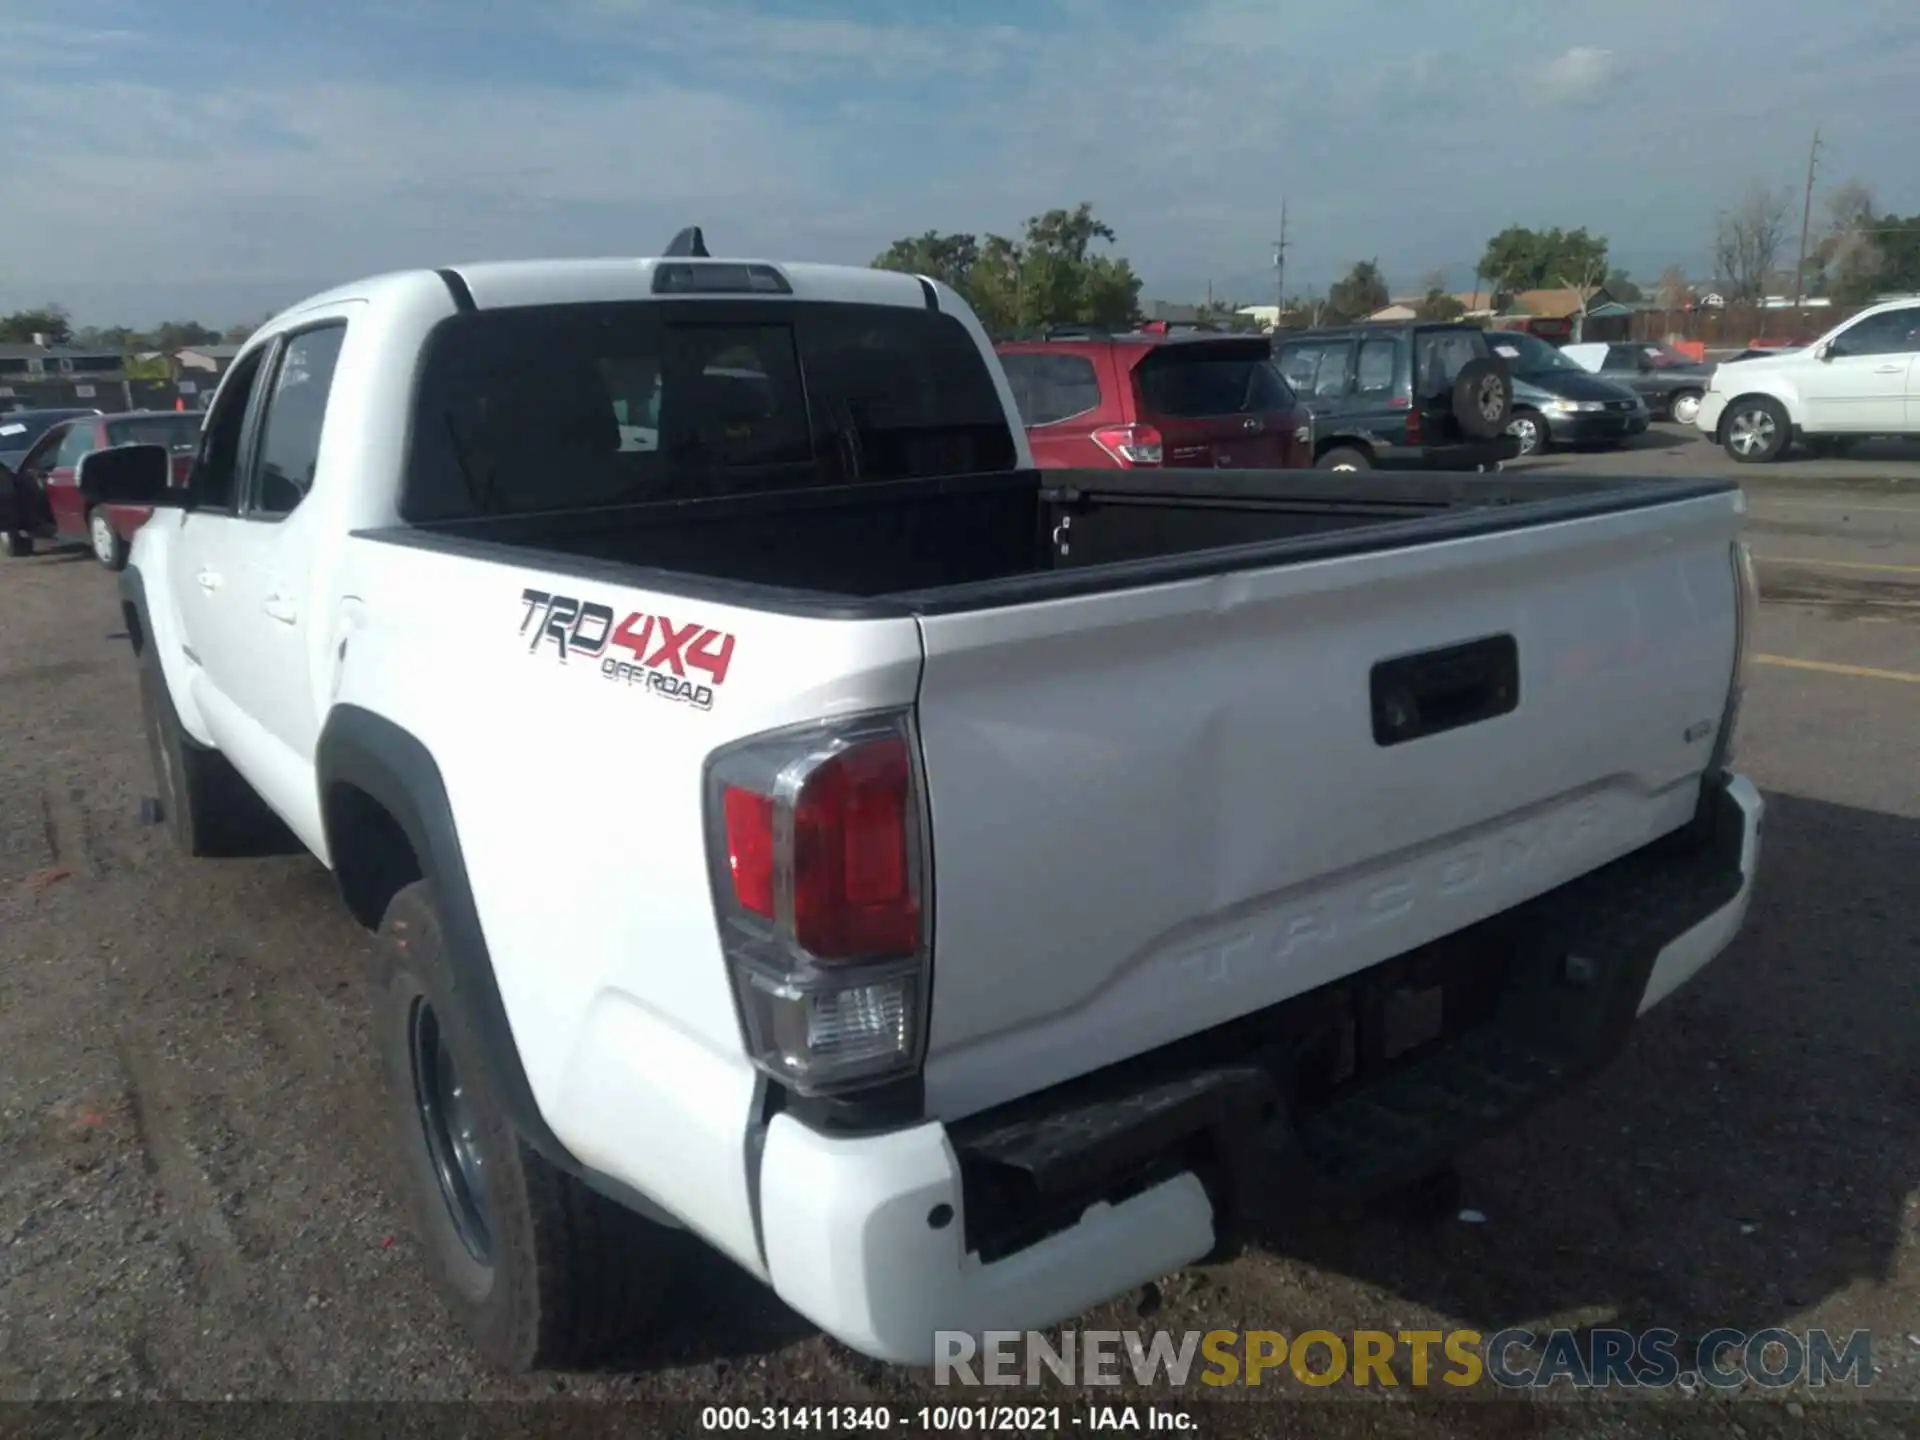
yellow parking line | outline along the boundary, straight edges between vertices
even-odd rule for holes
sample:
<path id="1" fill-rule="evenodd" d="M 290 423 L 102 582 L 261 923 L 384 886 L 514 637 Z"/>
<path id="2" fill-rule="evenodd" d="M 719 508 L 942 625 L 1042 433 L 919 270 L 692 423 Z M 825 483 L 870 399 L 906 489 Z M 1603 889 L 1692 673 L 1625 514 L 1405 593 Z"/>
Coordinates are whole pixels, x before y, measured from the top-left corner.
<path id="1" fill-rule="evenodd" d="M 1912 684 L 1920 684 L 1920 673 L 1909 672 L 1807 660 L 1756 653 L 1752 658 L 1758 664 L 1854 677 L 1879 679 Z"/>
<path id="2" fill-rule="evenodd" d="M 1756 554 L 1754 558 L 1764 564 L 1794 565 L 1879 572 L 1920 574 L 1920 565 L 1884 563 L 1854 562 L 1804 557 L 1779 556 Z"/>

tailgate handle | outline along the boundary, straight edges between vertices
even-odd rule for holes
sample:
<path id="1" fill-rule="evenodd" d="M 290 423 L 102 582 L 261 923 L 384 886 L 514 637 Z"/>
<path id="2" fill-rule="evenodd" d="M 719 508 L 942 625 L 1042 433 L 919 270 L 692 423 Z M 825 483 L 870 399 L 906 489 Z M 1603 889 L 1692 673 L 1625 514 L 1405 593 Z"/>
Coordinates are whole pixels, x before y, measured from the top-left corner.
<path id="1" fill-rule="evenodd" d="M 1472 725 L 1515 711 L 1519 700 L 1518 647 L 1513 635 L 1498 635 L 1450 647 L 1377 662 L 1372 668 L 1370 682 L 1373 735 L 1377 744 L 1386 747 Z"/>

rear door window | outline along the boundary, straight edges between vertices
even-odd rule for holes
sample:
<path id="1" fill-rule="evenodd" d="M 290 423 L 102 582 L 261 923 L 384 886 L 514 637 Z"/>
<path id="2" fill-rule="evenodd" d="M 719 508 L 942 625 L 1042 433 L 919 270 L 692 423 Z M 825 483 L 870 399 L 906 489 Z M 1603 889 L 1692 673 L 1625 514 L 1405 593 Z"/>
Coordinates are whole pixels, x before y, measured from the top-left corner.
<path id="1" fill-rule="evenodd" d="M 1347 393 L 1354 345 L 1348 340 L 1304 342 L 1282 348 L 1279 370 L 1285 381 L 1297 392 L 1317 398 L 1336 398 Z"/>
<path id="2" fill-rule="evenodd" d="M 1011 469 L 1017 452 L 991 371 L 968 332 L 951 316 L 893 306 L 706 302 L 595 302 L 478 312 L 443 322 L 427 346 L 416 400 L 412 460 L 401 513 L 409 520 L 575 509 L 633 501 Z"/>
<path id="3" fill-rule="evenodd" d="M 1103 397 L 1094 363 L 1084 355 L 1015 353 L 1000 356 L 1022 420 L 1027 427 L 1055 424 L 1097 410 Z"/>
<path id="4" fill-rule="evenodd" d="M 1290 408 L 1293 397 L 1269 358 L 1213 355 L 1202 348 L 1176 344 L 1160 348 L 1141 362 L 1135 373 L 1143 408 L 1153 416 L 1178 419 L 1195 419 L 1237 415 L 1270 413 Z"/>
<path id="5" fill-rule="evenodd" d="M 253 518 L 272 520 L 291 514 L 310 491 L 315 480 L 327 406 L 346 330 L 345 324 L 329 323 L 291 336 L 283 349 L 263 416 L 258 453 L 254 461 L 247 510 Z"/>
<path id="6" fill-rule="evenodd" d="M 1399 344 L 1393 339 L 1370 339 L 1362 342 L 1359 348 L 1356 369 L 1356 388 L 1360 394 L 1371 397 L 1391 396 L 1396 387 Z"/>

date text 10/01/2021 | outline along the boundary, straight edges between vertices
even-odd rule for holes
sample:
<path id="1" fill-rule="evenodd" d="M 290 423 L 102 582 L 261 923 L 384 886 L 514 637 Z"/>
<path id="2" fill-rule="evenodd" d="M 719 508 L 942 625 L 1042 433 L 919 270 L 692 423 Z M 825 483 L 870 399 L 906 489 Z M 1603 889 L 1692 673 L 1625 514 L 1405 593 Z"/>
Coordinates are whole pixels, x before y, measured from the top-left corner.
<path id="1" fill-rule="evenodd" d="M 1111 1404 L 1081 1406 L 937 1405 L 900 1409 L 881 1404 L 795 1406 L 706 1406 L 701 1410 L 700 1427 L 703 1432 L 787 1433 L 871 1431 L 1058 1434 L 1068 1430 L 1182 1432 L 1198 1430 L 1197 1422 L 1183 1410 L 1151 1405 Z"/>

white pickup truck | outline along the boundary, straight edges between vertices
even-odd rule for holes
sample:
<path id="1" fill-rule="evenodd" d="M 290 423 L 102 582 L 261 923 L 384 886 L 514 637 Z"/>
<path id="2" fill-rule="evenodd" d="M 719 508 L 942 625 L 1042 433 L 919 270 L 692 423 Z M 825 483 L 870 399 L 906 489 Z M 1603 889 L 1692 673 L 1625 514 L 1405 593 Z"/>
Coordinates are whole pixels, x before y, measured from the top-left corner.
<path id="1" fill-rule="evenodd" d="M 121 581 L 166 819 L 190 854 L 234 853 L 276 819 L 337 874 L 347 907 L 383 938 L 376 1024 L 426 1245 L 481 1349 L 513 1368 L 580 1362 L 646 1309 L 691 1231 L 850 1347 L 890 1361 L 929 1363 L 936 1331 L 1044 1326 L 1207 1255 L 1273 1193 L 1356 1195 L 1421 1177 L 1611 1057 L 1634 1021 L 1727 946 L 1747 912 L 1763 802 L 1728 766 L 1754 602 L 1737 487 L 1618 479 L 1033 469 L 1004 375 L 975 316 L 942 284 L 884 271 L 711 259 L 698 244 L 663 258 L 497 264 L 389 275 L 327 292 L 272 320 L 242 349 L 213 402 L 191 484 L 169 489 L 165 450 L 134 445 L 91 455 L 81 482 L 93 496 L 156 506 Z"/>

